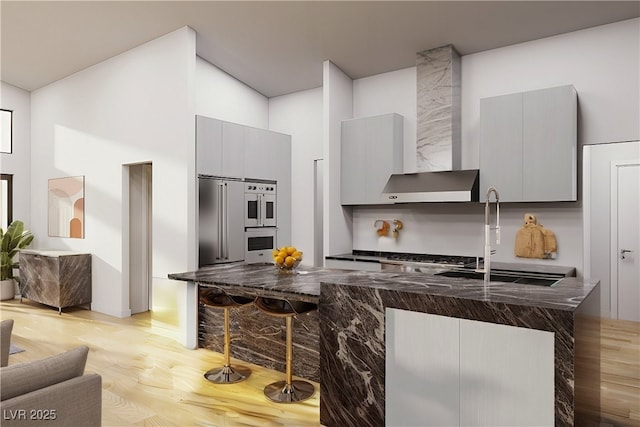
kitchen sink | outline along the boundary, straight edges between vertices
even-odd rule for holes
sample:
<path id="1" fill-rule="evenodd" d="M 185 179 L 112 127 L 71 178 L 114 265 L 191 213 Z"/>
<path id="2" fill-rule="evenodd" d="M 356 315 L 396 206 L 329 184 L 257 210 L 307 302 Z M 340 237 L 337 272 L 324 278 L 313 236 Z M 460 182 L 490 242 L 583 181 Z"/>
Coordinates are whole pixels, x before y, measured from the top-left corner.
<path id="1" fill-rule="evenodd" d="M 557 277 L 543 276 L 534 274 L 515 272 L 496 271 L 491 273 L 490 278 L 491 282 L 505 282 L 521 284 L 551 287 L 555 285 L 560 281 L 562 277 Z M 482 280 L 484 279 L 484 273 L 477 272 L 472 270 L 449 270 L 443 272 L 437 273 L 434 275 L 439 276 L 459 278 L 466 278 Z"/>

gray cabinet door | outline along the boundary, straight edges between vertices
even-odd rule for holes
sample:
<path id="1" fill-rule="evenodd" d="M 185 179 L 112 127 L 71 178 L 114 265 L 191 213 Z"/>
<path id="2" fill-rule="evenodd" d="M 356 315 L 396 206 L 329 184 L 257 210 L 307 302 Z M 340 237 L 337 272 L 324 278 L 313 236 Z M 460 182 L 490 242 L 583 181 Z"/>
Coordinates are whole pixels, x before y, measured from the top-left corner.
<path id="1" fill-rule="evenodd" d="M 342 123 L 341 138 L 341 204 L 355 204 L 366 203 L 363 193 L 366 186 L 366 166 L 367 138 L 366 125 L 359 121 L 346 121 Z"/>
<path id="2" fill-rule="evenodd" d="M 267 136 L 269 133 L 268 131 L 256 128 L 247 127 L 245 130 L 245 146 L 244 144 L 245 156 L 244 158 L 245 162 L 244 169 L 246 178 L 270 179 L 274 179 L 271 172 L 275 169 L 272 159 L 272 150 L 270 150 Z"/>
<path id="3" fill-rule="evenodd" d="M 222 175 L 222 121 L 202 116 L 196 116 L 196 168 L 198 174 L 209 175 Z"/>
<path id="4" fill-rule="evenodd" d="M 244 126 L 236 124 L 202 116 L 196 116 L 196 164 L 198 174 L 239 178 L 244 178 Z"/>
<path id="5" fill-rule="evenodd" d="M 486 190 L 490 185 L 497 188 L 501 202 L 577 201 L 577 97 L 575 89 L 571 85 L 481 99 L 480 104 L 480 200 L 484 203 Z"/>
<path id="6" fill-rule="evenodd" d="M 244 147 L 245 139 L 245 126 L 229 122 L 222 122 L 222 171 L 221 175 L 225 177 L 244 178 L 245 174 L 244 166 L 245 164 L 245 151 Z"/>
<path id="7" fill-rule="evenodd" d="M 550 332 L 390 308 L 385 311 L 385 338 L 386 344 L 385 375 L 385 412 L 387 425 L 402 426 L 532 426 L 554 425 L 554 334 Z"/>
<path id="8" fill-rule="evenodd" d="M 540 201 L 577 201 L 577 109 L 575 89 L 571 86 L 562 87 L 526 92 L 523 97 L 523 114 L 526 120 L 523 135 L 523 200 Z"/>
<path id="9" fill-rule="evenodd" d="M 522 93 L 508 95 L 481 99 L 480 126 L 481 147 L 480 152 L 480 200 L 485 201 L 486 190 L 491 186 L 495 186 L 500 195 L 500 201 L 522 201 L 523 173 L 523 134 Z"/>
<path id="10" fill-rule="evenodd" d="M 343 121 L 341 135 L 341 204 L 346 205 L 383 204 L 381 200 L 381 194 L 391 174 L 403 172 L 403 116 L 393 113 L 370 117 Z"/>

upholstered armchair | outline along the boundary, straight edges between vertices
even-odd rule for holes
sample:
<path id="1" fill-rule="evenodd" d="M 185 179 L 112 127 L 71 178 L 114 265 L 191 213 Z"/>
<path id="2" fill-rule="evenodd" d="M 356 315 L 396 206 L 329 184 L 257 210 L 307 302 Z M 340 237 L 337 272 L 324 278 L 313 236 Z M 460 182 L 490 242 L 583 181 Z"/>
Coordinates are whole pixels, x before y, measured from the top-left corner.
<path id="1" fill-rule="evenodd" d="M 3 415 L 2 427 L 39 425 L 54 426 L 101 426 L 101 377 L 95 373 L 83 374 L 89 349 L 85 345 L 77 348 L 40 360 L 7 366 L 0 368 L 0 381 L 2 385 L 0 392 L 0 411 Z M 4 347 L 4 330 L 2 338 Z"/>

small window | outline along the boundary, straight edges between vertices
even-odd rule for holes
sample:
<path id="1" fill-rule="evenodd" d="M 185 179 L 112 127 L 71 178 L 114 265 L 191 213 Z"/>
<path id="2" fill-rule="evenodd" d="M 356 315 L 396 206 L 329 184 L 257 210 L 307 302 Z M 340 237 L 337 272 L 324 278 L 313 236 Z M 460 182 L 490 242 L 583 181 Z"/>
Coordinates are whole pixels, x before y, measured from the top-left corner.
<path id="1" fill-rule="evenodd" d="M 10 110 L 0 109 L 0 152 L 5 153 L 12 153 L 12 119 L 13 111 Z"/>
<path id="2" fill-rule="evenodd" d="M 12 181 L 13 175 L 7 174 L 1 174 L 0 179 L 0 227 L 4 230 L 6 230 L 13 219 L 12 214 Z"/>

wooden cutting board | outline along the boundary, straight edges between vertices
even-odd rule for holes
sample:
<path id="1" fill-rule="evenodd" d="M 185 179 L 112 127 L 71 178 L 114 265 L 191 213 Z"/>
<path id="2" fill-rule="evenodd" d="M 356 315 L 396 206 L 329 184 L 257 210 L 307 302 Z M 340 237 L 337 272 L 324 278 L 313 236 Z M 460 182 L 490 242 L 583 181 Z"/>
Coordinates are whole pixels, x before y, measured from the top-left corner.
<path id="1" fill-rule="evenodd" d="M 537 224 L 537 220 L 535 216 L 531 214 L 525 214 L 524 219 L 525 225 L 516 233 L 515 252 L 516 257 L 533 258 L 539 258 L 541 259 L 550 258 L 552 252 L 557 252 L 557 244 L 555 234 L 550 230 L 545 228 L 541 225 Z"/>

